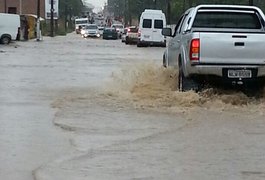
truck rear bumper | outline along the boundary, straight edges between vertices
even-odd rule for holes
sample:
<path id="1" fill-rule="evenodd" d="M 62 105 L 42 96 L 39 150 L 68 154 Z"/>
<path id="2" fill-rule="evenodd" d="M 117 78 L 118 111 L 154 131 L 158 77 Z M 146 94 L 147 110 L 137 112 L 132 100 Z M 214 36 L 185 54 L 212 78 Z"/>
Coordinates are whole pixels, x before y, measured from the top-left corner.
<path id="1" fill-rule="evenodd" d="M 265 77 L 265 64 L 263 65 L 224 65 L 191 65 L 187 66 L 186 72 L 188 76 L 197 74 L 200 75 L 211 75 L 215 76 L 224 77 L 224 69 L 249 69 L 255 71 L 255 77 L 259 78 L 260 77 Z"/>

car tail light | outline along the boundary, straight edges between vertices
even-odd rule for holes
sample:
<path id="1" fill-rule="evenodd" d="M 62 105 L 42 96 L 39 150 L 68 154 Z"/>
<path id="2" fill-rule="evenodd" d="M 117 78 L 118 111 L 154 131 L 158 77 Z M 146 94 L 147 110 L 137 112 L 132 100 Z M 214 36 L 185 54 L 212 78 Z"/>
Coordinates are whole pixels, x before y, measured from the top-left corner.
<path id="1" fill-rule="evenodd" d="M 194 39 L 191 41 L 190 48 L 190 61 L 199 61 L 200 55 L 200 39 Z"/>

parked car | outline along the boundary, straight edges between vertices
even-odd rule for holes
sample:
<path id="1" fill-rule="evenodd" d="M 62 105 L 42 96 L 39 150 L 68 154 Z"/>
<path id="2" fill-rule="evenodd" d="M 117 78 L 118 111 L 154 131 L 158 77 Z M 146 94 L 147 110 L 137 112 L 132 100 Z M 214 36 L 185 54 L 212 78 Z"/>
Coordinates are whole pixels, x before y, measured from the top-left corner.
<path id="1" fill-rule="evenodd" d="M 118 39 L 118 34 L 115 28 L 105 28 L 103 32 L 103 39 Z"/>
<path id="2" fill-rule="evenodd" d="M 139 47 L 151 45 L 156 45 L 165 47 L 166 45 L 166 40 L 165 36 L 162 35 L 162 30 L 165 26 L 166 28 L 166 21 L 165 14 L 160 10 L 156 10 L 146 9 L 141 15 L 140 19 L 139 28 L 139 37 L 137 45 Z"/>
<path id="3" fill-rule="evenodd" d="M 124 26 L 121 24 L 112 24 L 112 26 L 111 27 L 116 29 L 116 30 L 118 34 L 118 35 L 120 39 L 124 31 Z"/>
<path id="4" fill-rule="evenodd" d="M 85 38 L 90 37 L 98 37 L 98 38 L 100 37 L 100 33 L 98 29 L 98 26 L 95 24 L 91 24 L 84 26 L 84 27 L 81 31 L 82 38 L 83 37 Z"/>
<path id="5" fill-rule="evenodd" d="M 134 26 L 129 27 L 127 28 L 127 32 L 125 38 L 125 44 L 130 44 L 139 42 L 138 41 L 138 27 Z"/>
<path id="6" fill-rule="evenodd" d="M 228 84 L 245 88 L 250 84 L 254 87 L 262 86 L 265 82 L 265 60 L 264 56 L 265 38 L 265 17 L 263 13 L 259 8 L 252 6 L 220 5 L 201 5 L 187 10 L 180 18 L 176 26 L 174 33 L 171 32 L 171 28 L 167 28 L 163 29 L 163 35 L 172 37 L 166 50 L 163 57 L 163 65 L 166 67 L 170 66 L 178 68 L 179 76 L 179 81 L 178 86 L 180 91 L 197 90 L 205 83 L 217 83 L 223 85 Z"/>
<path id="7" fill-rule="evenodd" d="M 19 15 L 13 14 L 0 13 L 0 43 L 3 44 L 9 44 L 12 40 L 16 40 L 19 35 L 20 27 L 20 19 Z"/>

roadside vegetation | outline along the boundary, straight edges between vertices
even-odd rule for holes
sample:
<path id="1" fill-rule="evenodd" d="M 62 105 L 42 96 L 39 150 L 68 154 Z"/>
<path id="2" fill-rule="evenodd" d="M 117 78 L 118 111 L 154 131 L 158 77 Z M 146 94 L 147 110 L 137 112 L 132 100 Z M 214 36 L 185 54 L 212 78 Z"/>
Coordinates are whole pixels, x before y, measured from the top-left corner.
<path id="1" fill-rule="evenodd" d="M 121 17 L 125 19 L 126 24 L 132 24 L 132 20 L 134 19 L 138 19 L 143 11 L 148 8 L 155 9 L 159 9 L 163 10 L 164 13 L 166 13 L 167 19 L 168 24 L 175 24 L 178 18 L 184 11 L 190 7 L 195 6 L 199 4 L 229 4 L 248 5 L 252 3 L 262 9 L 265 10 L 265 1 L 263 0 L 108 0 L 108 9 L 109 11 L 114 13 L 115 17 Z"/>

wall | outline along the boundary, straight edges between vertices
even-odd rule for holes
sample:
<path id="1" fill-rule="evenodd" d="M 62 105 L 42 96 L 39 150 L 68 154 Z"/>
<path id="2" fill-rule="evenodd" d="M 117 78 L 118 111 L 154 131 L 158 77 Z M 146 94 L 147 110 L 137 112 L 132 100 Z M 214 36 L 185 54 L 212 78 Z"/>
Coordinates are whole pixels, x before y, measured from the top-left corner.
<path id="1" fill-rule="evenodd" d="M 8 12 L 8 7 L 16 7 L 17 11 L 17 14 L 33 14 L 37 15 L 37 0 L 0 0 L 0 12 L 3 13 L 5 12 L 5 1 L 6 3 L 6 12 Z M 40 0 L 40 6 L 41 12 L 40 10 L 41 17 L 45 18 L 45 0 Z M 20 1 L 22 5 L 21 7 L 22 11 L 21 13 L 20 11 Z"/>

